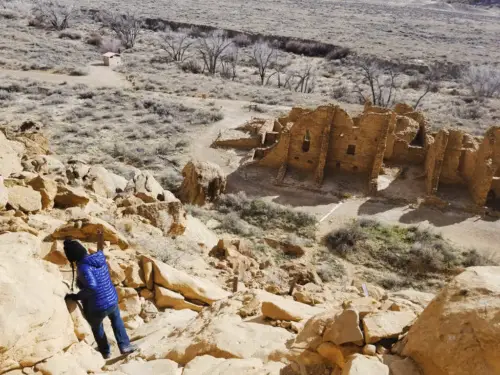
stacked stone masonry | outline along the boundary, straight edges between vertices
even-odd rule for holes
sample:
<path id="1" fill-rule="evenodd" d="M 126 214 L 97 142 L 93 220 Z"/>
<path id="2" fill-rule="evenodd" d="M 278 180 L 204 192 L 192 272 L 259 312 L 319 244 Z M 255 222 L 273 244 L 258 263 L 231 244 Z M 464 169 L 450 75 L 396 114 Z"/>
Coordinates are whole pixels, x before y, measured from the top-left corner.
<path id="1" fill-rule="evenodd" d="M 496 207 L 500 198 L 500 127 L 491 127 L 483 137 L 476 137 L 456 129 L 442 129 L 434 133 L 430 133 L 430 127 L 422 113 L 405 104 L 398 104 L 392 109 L 377 107 L 367 103 L 362 114 L 352 117 L 337 105 L 325 105 L 315 109 L 293 108 L 288 115 L 274 120 L 254 119 L 239 128 L 248 136 L 248 141 L 224 139 L 223 145 L 238 148 L 238 144 L 244 144 L 246 148 L 253 146 L 253 158 L 245 163 L 276 169 L 277 173 L 277 183 L 281 183 L 289 171 L 299 171 L 310 175 L 315 184 L 321 185 L 324 179 L 341 171 L 365 175 L 368 194 L 375 194 L 378 189 L 377 179 L 385 163 L 402 166 L 420 166 L 425 169 L 426 188 L 425 195 L 435 196 L 441 185 L 462 185 L 468 189 L 474 203 L 482 207 L 494 201 Z"/>

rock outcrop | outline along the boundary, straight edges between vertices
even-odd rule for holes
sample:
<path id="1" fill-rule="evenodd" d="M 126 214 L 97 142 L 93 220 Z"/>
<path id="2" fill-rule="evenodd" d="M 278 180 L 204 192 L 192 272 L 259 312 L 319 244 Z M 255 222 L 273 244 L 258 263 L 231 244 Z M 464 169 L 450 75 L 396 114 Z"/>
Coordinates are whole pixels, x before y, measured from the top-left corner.
<path id="1" fill-rule="evenodd" d="M 161 186 L 156 180 L 150 172 L 145 171 L 141 171 L 136 173 L 126 186 L 125 191 L 130 192 L 134 195 L 142 200 L 146 203 L 152 203 L 156 201 L 165 201 L 165 191 Z"/>
<path id="2" fill-rule="evenodd" d="M 209 305 L 218 300 L 228 297 L 229 293 L 223 290 L 223 289 L 207 280 L 200 280 L 157 260 L 153 260 L 154 272 L 154 283 L 165 288 L 181 294 L 188 299 L 201 301 Z"/>
<path id="3" fill-rule="evenodd" d="M 500 357 L 497 352 L 500 345 L 500 267 L 474 267 L 468 269 L 449 283 L 426 308 L 409 331 L 403 354 L 411 357 L 424 369 L 425 375 L 455 375 L 478 374 L 500 374 Z"/>
<path id="4" fill-rule="evenodd" d="M 184 203 L 197 205 L 201 206 L 207 203 L 215 201 L 219 196 L 225 192 L 227 182 L 225 174 L 218 165 L 208 162 L 195 161 L 186 164 L 182 172 L 184 179 L 179 192 L 180 199 Z"/>
<path id="5" fill-rule="evenodd" d="M 8 195 L 8 205 L 15 210 L 19 210 L 26 213 L 30 213 L 40 211 L 42 208 L 42 198 L 39 192 L 34 190 L 30 187 L 18 186 L 13 186 L 8 188 L 7 187 Z"/>
<path id="6" fill-rule="evenodd" d="M 57 268 L 36 258 L 39 251 L 39 241 L 31 235 L 25 233 L 18 237 L 14 245 L 12 241 L 14 238 L 13 234 L 0 235 L 0 333 L 0 374 L 9 370 L 33 365 L 54 355 L 77 341 L 74 331 L 73 324 L 64 301 L 64 296 L 67 291 Z"/>
<path id="7" fill-rule="evenodd" d="M 68 237 L 88 242 L 97 242 L 97 231 L 102 228 L 104 235 L 104 240 L 109 241 L 113 244 L 117 244 L 122 249 L 126 249 L 129 245 L 127 239 L 113 227 L 103 220 L 94 217 L 91 217 L 79 220 L 73 220 L 62 226 L 52 233 L 51 237 L 54 239 L 64 239 Z"/>

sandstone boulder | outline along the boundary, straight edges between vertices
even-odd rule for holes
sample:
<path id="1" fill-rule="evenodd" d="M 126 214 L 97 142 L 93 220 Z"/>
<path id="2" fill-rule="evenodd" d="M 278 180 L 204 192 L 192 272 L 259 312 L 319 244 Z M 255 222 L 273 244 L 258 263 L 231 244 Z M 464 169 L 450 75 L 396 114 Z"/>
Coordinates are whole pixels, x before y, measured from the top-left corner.
<path id="1" fill-rule="evenodd" d="M 75 183 L 83 185 L 90 190 L 101 196 L 109 198 L 114 198 L 117 193 L 124 191 L 127 185 L 127 180 L 124 178 L 109 171 L 101 166 L 89 166 L 85 164 L 76 162 L 78 163 L 73 163 L 67 168 L 66 173 L 69 180 Z"/>
<path id="2" fill-rule="evenodd" d="M 263 361 L 276 361 L 285 356 L 287 352 L 286 343 L 293 338 L 293 334 L 284 329 L 258 323 L 243 321 L 236 313 L 242 307 L 241 294 L 232 298 L 216 302 L 209 308 L 203 309 L 196 318 L 190 321 L 186 328 L 172 332 L 166 340 L 162 340 L 160 344 L 156 342 L 155 346 L 142 350 L 140 355 L 147 359 L 166 358 L 173 360 L 178 363 L 184 365 L 198 356 L 207 355 L 223 358 L 257 358 Z"/>
<path id="3" fill-rule="evenodd" d="M 335 365 L 341 368 L 344 368 L 346 364 L 347 358 L 352 355 L 360 352 L 360 348 L 354 345 L 345 345 L 339 346 L 329 342 L 323 342 L 317 349 L 318 353 L 323 357 L 327 359 L 330 363 Z"/>
<path id="4" fill-rule="evenodd" d="M 393 361 L 389 364 L 391 375 L 422 375 L 421 369 L 419 367 L 410 357 L 405 359 L 401 359 Z"/>
<path id="5" fill-rule="evenodd" d="M 227 179 L 224 173 L 218 165 L 208 162 L 195 161 L 187 163 L 182 172 L 184 179 L 179 192 L 181 201 L 184 203 L 192 204 L 201 206 L 209 202 L 215 201 L 225 191 Z"/>
<path id="6" fill-rule="evenodd" d="M 382 363 L 376 359 L 372 359 L 361 355 L 355 355 L 350 357 L 344 368 L 343 367 L 342 375 L 389 375 L 390 371 L 388 366 Z"/>
<path id="7" fill-rule="evenodd" d="M 164 201 L 165 199 L 166 193 L 150 172 L 146 171 L 138 171 L 134 176 L 128 183 L 125 190 L 133 194 L 147 203 L 152 203 L 156 201 Z"/>
<path id="8" fill-rule="evenodd" d="M 183 234 L 186 228 L 186 213 L 180 201 L 173 197 L 168 196 L 169 201 L 149 203 L 128 207 L 123 210 L 123 214 L 135 214 L 143 217 L 149 220 L 152 225 L 162 230 L 165 235 L 172 235 L 174 236 Z"/>
<path id="9" fill-rule="evenodd" d="M 119 371 L 127 375 L 177 375 L 178 366 L 177 363 L 167 359 L 161 359 L 148 362 L 138 360 L 134 360 L 120 366 Z"/>
<path id="10" fill-rule="evenodd" d="M 378 310 L 381 305 L 378 301 L 371 297 L 363 297 L 347 300 L 343 304 L 344 308 L 349 309 L 347 308 L 355 309 L 359 313 L 360 317 L 364 317 L 368 313 L 379 311 Z"/>
<path id="11" fill-rule="evenodd" d="M 144 281 L 144 277 L 142 271 L 142 270 L 137 263 L 131 263 L 125 270 L 125 277 L 124 284 L 129 287 L 134 288 L 140 288 L 146 286 Z"/>
<path id="12" fill-rule="evenodd" d="M 80 240 L 87 242 L 97 242 L 97 230 L 102 228 L 104 235 L 104 240 L 117 245 L 122 249 L 128 248 L 128 243 L 124 236 L 120 233 L 112 226 L 103 220 L 94 217 L 90 217 L 79 220 L 72 220 L 59 228 L 51 235 L 53 239 L 64 239 L 67 237 Z"/>
<path id="13" fill-rule="evenodd" d="M 360 328 L 360 323 L 358 311 L 351 309 L 347 309 L 336 315 L 332 323 L 327 326 L 323 338 L 324 341 L 329 341 L 337 345 L 341 345 L 347 343 L 354 343 L 358 345 L 363 345 L 364 341 L 363 333 Z"/>
<path id="14" fill-rule="evenodd" d="M 260 360 L 255 358 L 247 359 L 230 359 L 216 358 L 205 354 L 204 356 L 196 357 L 184 367 L 183 375 L 258 375 L 266 374 L 267 375 L 279 375 L 281 369 L 286 366 L 283 363 L 273 362 L 264 363 Z"/>
<path id="15" fill-rule="evenodd" d="M 86 205 L 90 200 L 88 196 L 84 190 L 80 188 L 75 188 L 60 184 L 58 187 L 56 196 L 54 200 L 55 207 L 60 208 L 78 207 L 82 207 Z"/>
<path id="16" fill-rule="evenodd" d="M 0 234 L 3 234 L 7 232 L 26 232 L 35 235 L 39 234 L 38 230 L 28 225 L 24 220 L 19 217 L 14 216 L 12 217 L 0 217 Z"/>
<path id="17" fill-rule="evenodd" d="M 414 313 L 410 311 L 380 311 L 382 312 L 373 313 L 366 315 L 363 319 L 363 327 L 365 335 L 365 340 L 367 344 L 375 343 L 383 339 L 396 338 L 408 327 L 412 324 L 416 317 Z"/>
<path id="18" fill-rule="evenodd" d="M 53 180 L 40 175 L 35 178 L 29 181 L 28 183 L 33 189 L 41 194 L 42 208 L 45 209 L 52 209 L 54 206 L 54 200 L 57 194 L 58 189 L 57 187 L 57 183 Z"/>
<path id="19" fill-rule="evenodd" d="M 173 308 L 177 310 L 190 309 L 198 312 L 202 310 L 203 306 L 197 305 L 186 301 L 184 297 L 180 294 L 158 286 L 155 286 L 155 302 L 157 307 L 162 308 Z"/>
<path id="20" fill-rule="evenodd" d="M 121 310 L 121 315 L 124 321 L 127 321 L 132 319 L 136 316 L 140 314 L 142 309 L 142 305 L 139 297 L 136 292 L 135 295 L 124 298 L 119 302 L 120 312 Z"/>
<path id="21" fill-rule="evenodd" d="M 271 247 L 280 251 L 287 255 L 294 257 L 300 257 L 304 255 L 305 251 L 303 247 L 297 244 L 292 243 L 288 241 L 282 241 L 271 238 L 265 238 L 266 243 Z"/>
<path id="22" fill-rule="evenodd" d="M 30 187 L 18 186 L 13 186 L 8 188 L 7 187 L 8 195 L 8 206 L 12 207 L 13 209 L 22 211 L 26 213 L 41 211 L 42 207 L 42 198 L 39 192 L 34 190 Z"/>
<path id="23" fill-rule="evenodd" d="M 0 131 L 0 176 L 9 177 L 13 173 L 20 173 L 23 169 L 21 163 L 21 156 L 24 151 L 24 147 L 20 144 L 16 142 L 9 141 L 6 137 L 2 131 Z"/>
<path id="24" fill-rule="evenodd" d="M 472 267 L 456 277 L 446 286 L 426 308 L 411 328 L 408 334 L 406 346 L 403 351 L 403 355 L 413 358 L 424 371 L 425 375 L 455 375 L 478 374 L 500 374 L 500 357 L 497 352 L 500 345 L 500 267 Z"/>
<path id="25" fill-rule="evenodd" d="M 262 315 L 270 319 L 292 321 L 300 321 L 315 315 L 323 311 L 322 309 L 291 300 L 285 299 L 286 298 L 272 295 L 275 298 L 262 302 Z"/>
<path id="26" fill-rule="evenodd" d="M 6 206 L 8 202 L 8 191 L 4 184 L 4 180 L 3 176 L 0 175 L 0 210 L 3 210 Z"/>
<path id="27" fill-rule="evenodd" d="M 91 329 L 83 314 L 83 312 L 77 302 L 69 300 L 65 302 L 72 319 L 74 327 L 74 332 L 78 340 L 84 340 L 88 342 L 93 339 L 93 337 Z"/>
<path id="28" fill-rule="evenodd" d="M 329 310 L 316 315 L 310 318 L 305 324 L 303 328 L 299 333 L 296 338 L 292 346 L 296 349 L 309 349 L 316 351 L 319 345 L 323 342 L 323 338 L 326 327 L 332 324 L 333 321 L 338 312 L 335 310 Z"/>
<path id="29" fill-rule="evenodd" d="M 32 246 L 38 240 L 27 234 L 10 233 L 0 236 L 0 374 L 14 368 L 31 366 L 52 356 L 76 342 L 73 325 L 64 301 L 64 297 L 67 292 L 59 272 L 54 265 L 32 258 L 40 251 Z M 19 238 L 26 238 L 25 242 L 16 242 L 14 246 L 11 242 L 13 235 Z"/>
<path id="30" fill-rule="evenodd" d="M 218 286 L 207 280 L 203 280 L 193 277 L 166 264 L 157 260 L 153 260 L 154 272 L 154 280 L 155 284 L 179 293 L 188 299 L 197 300 L 210 304 L 218 300 L 228 297 L 230 294 Z"/>

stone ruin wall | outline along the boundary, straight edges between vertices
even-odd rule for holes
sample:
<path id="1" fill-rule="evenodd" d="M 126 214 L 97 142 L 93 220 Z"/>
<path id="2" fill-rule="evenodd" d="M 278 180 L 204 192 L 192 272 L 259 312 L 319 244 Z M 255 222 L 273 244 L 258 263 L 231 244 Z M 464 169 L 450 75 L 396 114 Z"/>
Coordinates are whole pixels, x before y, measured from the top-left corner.
<path id="1" fill-rule="evenodd" d="M 313 110 L 301 108 L 293 108 L 288 115 L 274 120 L 272 140 L 277 137 L 278 141 L 270 146 L 256 149 L 256 157 L 253 163 L 262 166 L 278 169 L 278 183 L 282 180 L 288 170 L 296 170 L 311 174 L 317 184 L 321 184 L 325 175 L 328 176 L 340 171 L 367 175 L 368 192 L 373 193 L 377 192 L 377 179 L 384 162 L 393 165 L 419 165 L 424 168 L 426 179 L 426 190 L 422 195 L 436 195 L 441 184 L 466 186 L 470 192 L 472 199 L 477 205 L 484 206 L 492 190 L 500 198 L 500 127 L 492 127 L 486 134 L 484 138 L 476 137 L 456 129 L 442 129 L 432 134 L 424 116 L 407 105 L 399 104 L 393 109 L 381 108 L 367 104 L 363 113 L 353 118 L 339 106 L 329 105 L 321 106 Z M 306 152 L 304 147 L 306 133 L 309 137 L 309 145 Z"/>

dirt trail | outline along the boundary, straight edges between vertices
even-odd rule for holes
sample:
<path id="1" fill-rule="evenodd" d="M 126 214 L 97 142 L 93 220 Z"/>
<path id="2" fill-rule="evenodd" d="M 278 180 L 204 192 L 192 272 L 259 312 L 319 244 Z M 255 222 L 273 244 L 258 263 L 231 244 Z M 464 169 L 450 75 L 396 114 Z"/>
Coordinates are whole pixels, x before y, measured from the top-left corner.
<path id="1" fill-rule="evenodd" d="M 57 84 L 61 84 L 65 83 L 74 85 L 75 84 L 84 84 L 91 87 L 106 87 L 131 88 L 132 86 L 129 81 L 127 81 L 123 75 L 97 62 L 95 62 L 88 66 L 88 74 L 84 76 L 71 76 L 63 74 L 58 74 L 47 71 L 28 70 L 28 71 L 4 69 L 0 69 L 0 76 L 4 75 L 20 79 L 29 79 L 48 82 Z"/>

